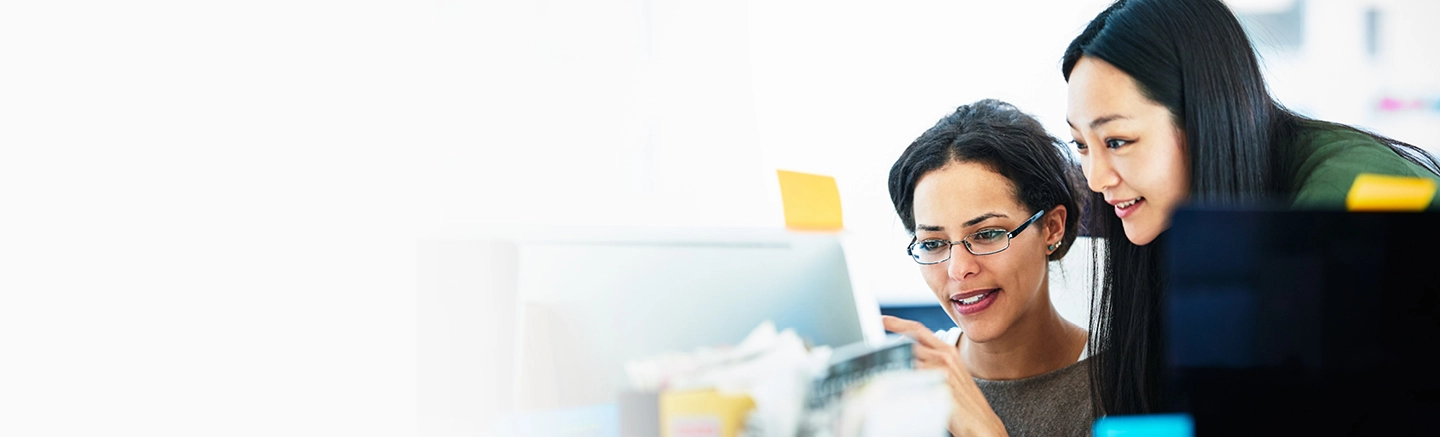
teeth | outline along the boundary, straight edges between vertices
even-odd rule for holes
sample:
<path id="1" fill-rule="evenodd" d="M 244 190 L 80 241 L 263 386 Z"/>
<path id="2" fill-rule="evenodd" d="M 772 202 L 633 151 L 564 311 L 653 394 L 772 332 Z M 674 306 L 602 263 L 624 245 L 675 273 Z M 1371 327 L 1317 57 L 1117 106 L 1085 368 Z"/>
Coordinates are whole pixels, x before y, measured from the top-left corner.
<path id="1" fill-rule="evenodd" d="M 1116 207 L 1123 209 L 1131 206 L 1144 198 L 1142 197 L 1138 197 L 1130 201 L 1121 203 L 1116 205 Z"/>
<path id="2" fill-rule="evenodd" d="M 971 305 L 977 303 L 989 294 L 989 291 L 966 299 L 957 300 L 960 304 L 965 305 Z"/>

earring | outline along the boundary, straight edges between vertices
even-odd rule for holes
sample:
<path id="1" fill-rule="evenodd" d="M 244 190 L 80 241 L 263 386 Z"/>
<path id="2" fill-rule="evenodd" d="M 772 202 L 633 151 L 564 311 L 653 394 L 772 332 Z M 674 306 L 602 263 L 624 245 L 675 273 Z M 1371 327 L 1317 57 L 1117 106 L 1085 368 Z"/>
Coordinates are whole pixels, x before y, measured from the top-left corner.
<path id="1" fill-rule="evenodd" d="M 1058 242 L 1055 244 L 1049 245 L 1048 248 L 1049 251 L 1053 251 L 1057 249 L 1061 244 L 1062 243 Z"/>

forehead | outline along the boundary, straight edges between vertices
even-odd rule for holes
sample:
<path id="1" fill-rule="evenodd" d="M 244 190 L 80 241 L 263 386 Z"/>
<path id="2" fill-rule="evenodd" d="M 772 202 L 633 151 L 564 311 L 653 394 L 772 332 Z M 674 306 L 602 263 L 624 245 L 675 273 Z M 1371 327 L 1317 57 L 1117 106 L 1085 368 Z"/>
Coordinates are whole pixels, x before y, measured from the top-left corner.
<path id="1" fill-rule="evenodd" d="M 1140 111 L 1155 105 L 1142 94 L 1133 78 L 1111 64 L 1096 58 L 1084 56 L 1076 64 L 1069 79 L 1067 93 L 1067 119 L 1075 128 L 1086 129 L 1089 123 L 1098 117 Z"/>
<path id="2" fill-rule="evenodd" d="M 953 162 L 923 176 L 917 184 L 914 194 L 914 211 L 916 223 L 948 227 L 957 226 L 966 221 L 988 212 L 1001 212 L 1012 216 L 1021 210 L 1012 182 L 986 165 L 972 162 Z"/>

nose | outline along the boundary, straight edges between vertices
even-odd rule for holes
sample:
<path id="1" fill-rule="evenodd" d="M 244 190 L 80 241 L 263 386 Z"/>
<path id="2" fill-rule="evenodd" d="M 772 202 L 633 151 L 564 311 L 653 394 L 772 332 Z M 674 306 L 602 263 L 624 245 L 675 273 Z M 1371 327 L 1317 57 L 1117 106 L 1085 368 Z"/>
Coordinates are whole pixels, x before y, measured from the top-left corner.
<path id="1" fill-rule="evenodd" d="M 1082 159 L 1082 169 L 1087 181 L 1089 189 L 1095 192 L 1101 192 L 1118 184 L 1120 179 L 1118 174 L 1115 170 L 1110 158 L 1102 148 L 1101 150 L 1092 150 L 1087 159 Z"/>
<path id="2" fill-rule="evenodd" d="M 965 281 L 973 277 L 978 274 L 979 268 L 978 257 L 969 252 L 962 243 L 952 246 L 952 255 L 948 262 L 947 271 L 950 277 L 956 281 Z"/>

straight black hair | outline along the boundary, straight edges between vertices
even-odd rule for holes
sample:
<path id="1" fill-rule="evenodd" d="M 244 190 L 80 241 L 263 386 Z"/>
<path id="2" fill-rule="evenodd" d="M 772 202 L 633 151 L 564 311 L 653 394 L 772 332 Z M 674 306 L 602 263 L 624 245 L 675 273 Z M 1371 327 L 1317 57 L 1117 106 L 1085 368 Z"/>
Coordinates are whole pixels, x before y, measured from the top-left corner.
<path id="1" fill-rule="evenodd" d="M 1010 181 L 1014 188 L 1013 197 L 1032 211 L 1048 210 L 1061 205 L 1066 206 L 1065 232 L 1060 246 L 1048 256 L 1051 261 L 1061 259 L 1076 238 L 1082 212 L 1078 203 L 1082 178 L 1064 143 L 1047 133 L 1039 122 L 1010 104 L 987 98 L 961 107 L 942 119 L 911 143 L 890 169 L 888 187 L 892 202 L 907 231 L 914 234 L 913 194 L 920 178 L 953 162 L 973 162 L 983 164 Z"/>
<path id="2" fill-rule="evenodd" d="M 1268 93 L 1255 51 L 1235 15 L 1219 0 L 1117 0 L 1090 22 L 1065 51 L 1061 68 L 1066 81 L 1082 56 L 1090 56 L 1109 63 L 1132 77 L 1145 97 L 1167 108 L 1184 135 L 1190 166 L 1189 202 L 1207 205 L 1225 205 L 1285 202 L 1298 190 L 1293 181 L 1300 164 L 1292 158 L 1302 131 L 1319 128 L 1351 130 L 1369 135 L 1404 158 L 1440 175 L 1435 157 L 1411 145 L 1348 126 L 1305 118 L 1283 107 Z M 1095 284 L 1095 307 L 1090 322 L 1090 341 L 1092 391 L 1097 414 L 1136 414 L 1153 412 L 1161 406 L 1164 345 L 1159 316 L 1164 293 L 1163 263 L 1164 234 L 1147 246 L 1136 246 L 1125 237 L 1120 221 L 1105 209 L 1096 207 L 1087 218 L 1107 244 L 1095 246 L 1096 261 L 1103 264 L 1103 283 Z M 1092 204 L 1103 204 L 1103 196 L 1097 193 L 1089 197 Z"/>

